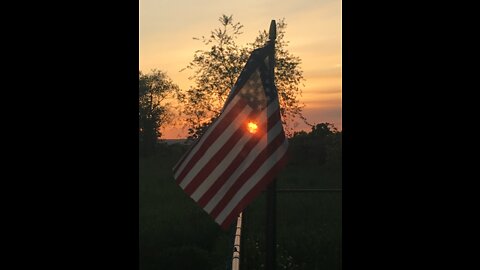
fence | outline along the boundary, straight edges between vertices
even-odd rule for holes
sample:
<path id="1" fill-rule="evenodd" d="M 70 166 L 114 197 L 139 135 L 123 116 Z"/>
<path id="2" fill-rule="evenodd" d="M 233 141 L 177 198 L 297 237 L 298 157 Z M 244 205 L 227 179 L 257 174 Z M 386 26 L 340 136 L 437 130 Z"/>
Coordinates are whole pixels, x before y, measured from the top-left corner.
<path id="1" fill-rule="evenodd" d="M 241 244 L 246 244 L 241 242 L 243 242 L 245 238 L 245 232 L 241 231 L 245 229 L 246 223 L 245 215 L 247 211 L 245 211 L 239 215 L 235 229 L 234 242 L 234 246 L 233 250 L 232 259 L 231 269 L 234 270 L 246 269 L 246 266 L 244 265 L 247 247 L 242 249 L 244 251 L 241 255 L 240 250 Z M 313 189 L 291 188 L 285 188 L 281 189 L 276 189 L 277 193 L 287 194 L 304 193 L 330 192 L 335 194 L 336 193 L 341 193 L 343 189 Z M 334 264 L 341 269 L 341 240 L 337 241 L 338 247 L 334 244 L 330 245 L 330 249 L 335 249 L 340 251 L 340 254 L 333 253 L 335 258 L 339 258 L 339 261 Z M 282 258 L 283 262 L 282 266 L 286 269 L 290 269 L 288 265 L 288 258 Z M 340 216 L 335 216 L 337 219 L 341 217 L 341 209 L 339 215 Z M 336 222 L 335 224 L 331 224 L 331 226 L 337 225 Z M 300 269 L 304 269 L 299 266 L 298 267 Z M 258 212 L 256 216 L 258 219 Z M 334 236 L 333 239 L 337 239 Z M 334 208 L 337 206 L 333 206 Z M 341 227 L 341 221 L 340 224 Z"/>

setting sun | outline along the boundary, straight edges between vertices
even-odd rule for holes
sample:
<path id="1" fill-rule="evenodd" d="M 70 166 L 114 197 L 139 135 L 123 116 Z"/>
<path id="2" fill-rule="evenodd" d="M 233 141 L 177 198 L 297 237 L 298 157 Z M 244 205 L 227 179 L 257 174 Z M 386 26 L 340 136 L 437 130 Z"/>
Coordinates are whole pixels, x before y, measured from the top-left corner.
<path id="1" fill-rule="evenodd" d="M 251 133 L 256 133 L 257 129 L 258 128 L 256 123 L 250 122 L 248 124 L 248 131 Z"/>

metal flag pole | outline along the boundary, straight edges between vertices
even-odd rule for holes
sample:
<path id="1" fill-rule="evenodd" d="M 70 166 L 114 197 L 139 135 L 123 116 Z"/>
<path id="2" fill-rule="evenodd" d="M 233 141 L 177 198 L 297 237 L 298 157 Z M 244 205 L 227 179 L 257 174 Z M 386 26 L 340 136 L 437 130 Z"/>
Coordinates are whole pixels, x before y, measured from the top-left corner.
<path id="1" fill-rule="evenodd" d="M 272 270 L 276 269 L 276 177 L 269 185 L 267 189 L 266 200 L 266 259 L 265 263 L 266 267 L 266 270 Z M 275 20 L 272 20 L 270 25 L 269 32 L 269 42 L 272 46 L 272 51 L 269 56 L 270 79 L 272 79 L 272 83 L 274 86 L 274 77 L 275 55 L 276 26 Z"/>

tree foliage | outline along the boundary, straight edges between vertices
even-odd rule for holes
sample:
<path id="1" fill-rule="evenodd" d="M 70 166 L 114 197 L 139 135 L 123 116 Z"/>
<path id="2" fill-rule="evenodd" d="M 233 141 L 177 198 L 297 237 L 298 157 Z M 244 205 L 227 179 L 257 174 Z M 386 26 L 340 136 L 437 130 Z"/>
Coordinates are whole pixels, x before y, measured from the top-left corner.
<path id="1" fill-rule="evenodd" d="M 205 50 L 197 50 L 194 54 L 193 59 L 185 69 L 193 70 L 193 74 L 189 79 L 193 80 L 195 85 L 187 90 L 181 100 L 184 105 L 184 114 L 190 138 L 197 138 L 213 120 L 219 115 L 224 103 L 228 96 L 230 90 L 234 85 L 252 50 L 265 45 L 269 34 L 265 31 L 261 31 L 255 41 L 244 46 L 238 45 L 235 40 L 242 34 L 243 24 L 235 23 L 232 16 L 223 15 L 219 20 L 221 26 L 213 30 L 208 37 L 194 38 L 201 41 L 209 49 Z M 299 100 L 302 91 L 300 87 L 304 78 L 300 65 L 301 59 L 288 52 L 288 41 L 285 41 L 285 35 L 286 23 L 281 19 L 277 24 L 276 55 L 276 61 L 275 78 L 278 91 L 283 123 L 287 129 L 287 134 L 292 134 L 295 119 L 299 118 L 306 122 L 305 118 L 302 114 L 302 105 Z"/>
<path id="2" fill-rule="evenodd" d="M 289 43 L 285 38 L 286 29 L 287 25 L 284 19 L 277 21 L 277 35 L 275 47 L 275 83 L 278 91 L 280 107 L 282 119 L 289 135 L 292 135 L 295 124 L 298 119 L 311 126 L 303 115 L 302 112 L 304 105 L 299 99 L 302 94 L 302 88 L 304 79 L 301 67 L 301 59 L 298 57 L 290 53 L 287 48 Z M 259 33 L 259 35 L 253 43 L 249 44 L 250 48 L 250 51 L 264 45 L 268 39 L 268 32 L 265 30 Z"/>
<path id="3" fill-rule="evenodd" d="M 341 162 L 342 142 L 342 132 L 339 132 L 333 124 L 329 123 L 321 123 L 312 126 L 311 132 L 308 133 L 304 131 L 296 132 L 290 140 L 291 149 L 293 156 L 290 162 L 301 164 L 313 163 L 317 165 L 322 165 L 328 161 L 333 162 Z"/>
<path id="4" fill-rule="evenodd" d="M 158 70 L 152 70 L 152 72 L 148 74 L 144 74 L 139 70 L 139 138 L 140 150 L 146 155 L 154 151 L 158 138 L 162 136 L 160 129 L 162 125 L 172 122 L 175 114 L 173 110 L 175 106 L 169 101 L 173 98 L 177 98 L 181 95 L 179 87 L 163 72 Z"/>

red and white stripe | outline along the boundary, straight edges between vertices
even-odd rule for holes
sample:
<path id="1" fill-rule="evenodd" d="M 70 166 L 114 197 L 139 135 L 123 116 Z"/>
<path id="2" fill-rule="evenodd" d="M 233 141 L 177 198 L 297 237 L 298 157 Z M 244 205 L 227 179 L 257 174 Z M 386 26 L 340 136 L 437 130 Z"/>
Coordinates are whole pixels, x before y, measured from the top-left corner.
<path id="1" fill-rule="evenodd" d="M 254 111 L 242 97 L 237 95 L 227 104 L 223 112 L 185 156 L 180 160 L 174 168 L 174 177 L 179 186 L 208 213 L 212 216 L 216 222 L 226 229 L 233 220 L 268 184 L 285 164 L 288 143 L 283 131 L 280 115 L 278 101 L 273 101 L 260 112 Z M 247 132 L 247 123 L 251 121 L 257 123 L 258 128 L 256 133 Z"/>

